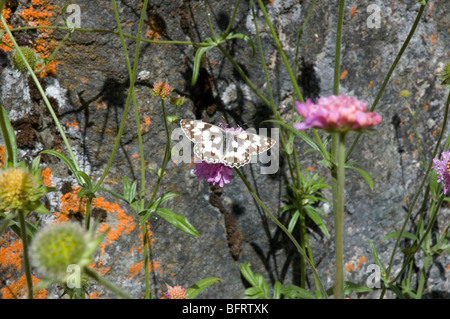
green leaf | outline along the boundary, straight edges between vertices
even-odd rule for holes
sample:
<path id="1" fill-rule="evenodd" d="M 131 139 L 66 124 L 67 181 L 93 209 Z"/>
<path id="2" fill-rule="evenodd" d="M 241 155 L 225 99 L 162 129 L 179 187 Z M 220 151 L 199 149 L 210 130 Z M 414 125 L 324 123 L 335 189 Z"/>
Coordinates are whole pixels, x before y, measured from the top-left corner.
<path id="1" fill-rule="evenodd" d="M 169 199 L 174 198 L 179 196 L 178 194 L 171 192 L 166 192 L 152 203 L 150 207 L 151 210 L 155 210 L 163 203 Z"/>
<path id="2" fill-rule="evenodd" d="M 330 238 L 330 235 L 325 224 L 323 220 L 314 210 L 310 205 L 309 207 L 305 207 L 305 209 L 306 213 L 311 220 L 320 228 L 324 235 L 328 238 Z"/>
<path id="3" fill-rule="evenodd" d="M 199 237 L 199 233 L 197 231 L 187 220 L 184 216 L 175 213 L 169 209 L 165 208 L 158 208 L 156 211 L 157 214 L 168 222 L 173 225 L 177 228 L 190 235 L 195 237 Z"/>
<path id="4" fill-rule="evenodd" d="M 373 180 L 369 174 L 364 170 L 360 168 L 355 167 L 353 166 L 345 165 L 345 168 L 349 168 L 355 171 L 361 175 L 365 180 L 369 186 L 371 190 L 373 190 L 374 184 Z"/>
<path id="5" fill-rule="evenodd" d="M 288 230 L 291 234 L 294 229 L 300 216 L 300 214 L 298 210 L 296 210 L 294 214 L 292 216 L 290 220 L 288 226 Z"/>
<path id="6" fill-rule="evenodd" d="M 249 36 L 239 33 L 231 33 L 233 32 L 229 33 L 227 37 L 226 36 L 226 40 L 236 38 L 241 39 L 247 42 L 251 46 L 252 50 L 252 55 L 255 55 L 255 47 L 253 42 Z"/>
<path id="7" fill-rule="evenodd" d="M 78 171 L 76 167 L 72 161 L 63 154 L 57 151 L 53 150 L 44 150 L 39 153 L 41 154 L 49 154 L 54 156 L 63 161 L 71 171 L 74 175 L 79 185 L 83 185 L 82 180 L 78 174 L 77 173 Z"/>
<path id="8" fill-rule="evenodd" d="M 278 281 L 276 281 L 273 288 L 274 288 L 273 297 L 273 299 L 279 299 L 281 298 L 282 284 Z"/>
<path id="9" fill-rule="evenodd" d="M 401 236 L 402 237 L 413 240 L 413 241 L 417 241 L 418 239 L 416 235 L 408 232 L 403 232 Z M 393 238 L 398 238 L 400 234 L 400 232 L 393 232 L 383 237 L 382 241 L 387 240 Z"/>
<path id="10" fill-rule="evenodd" d="M 299 287 L 295 285 L 288 285 L 281 290 L 281 294 L 285 296 L 286 299 L 316 299 L 316 295 L 312 293 L 303 288 Z"/>
<path id="11" fill-rule="evenodd" d="M 197 282 L 186 290 L 186 299 L 193 299 L 197 297 L 201 292 L 210 286 L 218 282 L 223 281 L 222 279 L 215 277 L 211 277 L 199 281 Z"/>
<path id="12" fill-rule="evenodd" d="M 198 78 L 200 67 L 201 59 L 204 53 L 205 53 L 213 47 L 214 46 L 208 46 L 206 47 L 201 47 L 197 49 L 194 60 L 194 66 L 192 78 L 191 82 L 191 86 L 194 86 L 196 83 Z"/>
<path id="13" fill-rule="evenodd" d="M 368 241 L 370 245 L 372 250 L 372 254 L 375 262 L 379 267 L 382 271 L 382 272 L 386 272 L 386 271 L 383 265 L 380 260 L 375 247 L 372 241 L 368 240 L 370 241 Z"/>
<path id="14" fill-rule="evenodd" d="M 430 191 L 432 196 L 435 197 L 437 196 L 438 188 L 439 186 L 437 182 L 437 175 L 436 171 L 432 170 L 429 175 L 429 179 Z"/>
<path id="15" fill-rule="evenodd" d="M 0 104 L 1 107 L 0 112 L 0 126 L 2 138 L 5 145 L 5 153 L 6 157 L 5 162 L 6 167 L 14 167 L 17 162 L 17 147 L 14 129 L 12 127 L 11 123 L 10 123 L 8 114 L 5 108 Z"/>
<path id="16" fill-rule="evenodd" d="M 257 281 L 253 272 L 250 268 L 250 264 L 249 263 L 245 263 L 241 265 L 240 270 L 240 271 L 242 275 L 252 286 L 256 286 L 258 285 Z"/>

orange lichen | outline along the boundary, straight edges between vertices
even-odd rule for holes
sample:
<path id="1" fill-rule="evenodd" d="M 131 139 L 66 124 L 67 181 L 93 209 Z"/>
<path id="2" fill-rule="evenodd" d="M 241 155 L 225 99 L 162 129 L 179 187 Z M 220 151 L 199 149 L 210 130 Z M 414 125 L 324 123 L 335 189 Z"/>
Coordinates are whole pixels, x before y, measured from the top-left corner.
<path id="1" fill-rule="evenodd" d="M 115 213 L 118 221 L 117 225 L 112 226 L 108 232 L 106 236 L 106 242 L 99 245 L 103 254 L 106 247 L 110 245 L 120 237 L 123 233 L 130 234 L 135 228 L 135 224 L 132 218 L 126 215 L 119 205 L 110 203 L 107 201 L 105 201 L 103 197 L 98 198 L 94 198 L 91 206 L 104 209 L 107 213 Z M 100 227 L 98 231 L 99 233 L 106 231 L 107 228 L 104 227 L 104 222 Z"/>
<path id="2" fill-rule="evenodd" d="M 89 294 L 87 298 L 90 299 L 100 299 L 100 295 L 99 292 L 94 291 L 95 292 L 91 292 L 93 293 Z"/>
<path id="3" fill-rule="evenodd" d="M 132 278 L 136 276 L 144 267 L 144 261 L 142 261 L 134 264 L 130 267 L 129 272 L 128 278 Z"/>
<path id="4" fill-rule="evenodd" d="M 355 266 L 351 263 L 350 263 L 346 265 L 345 268 L 345 269 L 347 272 L 354 271 L 356 270 Z"/>
<path id="5" fill-rule="evenodd" d="M 107 106 L 105 102 L 103 101 L 96 103 L 96 109 L 98 110 L 103 109 L 107 109 Z"/>
<path id="6" fill-rule="evenodd" d="M 364 256 L 363 256 L 358 259 L 358 263 L 356 267 L 357 269 L 361 267 L 365 262 L 366 261 L 366 257 Z"/>
<path id="7" fill-rule="evenodd" d="M 149 128 L 151 124 L 151 121 L 149 117 L 145 116 L 143 116 L 144 122 L 140 124 L 141 133 L 142 132 L 147 132 L 145 133 L 149 132 Z"/>
<path id="8" fill-rule="evenodd" d="M 50 187 L 52 187 L 53 186 L 51 180 L 52 173 L 50 169 L 51 168 L 46 168 L 42 171 L 41 175 L 43 179 L 43 185 Z"/>
<path id="9" fill-rule="evenodd" d="M 4 162 L 5 164 L 6 156 L 5 147 L 4 147 L 0 145 L 0 168 L 3 167 Z"/>
<path id="10" fill-rule="evenodd" d="M 22 252 L 22 245 L 21 241 L 17 239 L 8 245 L 4 243 L 0 249 L 0 266 L 3 268 L 12 267 L 11 271 L 14 270 L 21 271 L 22 267 L 22 260 L 21 256 Z M 9 271 L 9 275 L 11 275 L 10 273 Z"/>
<path id="11" fill-rule="evenodd" d="M 4 51 L 5 51 L 9 52 L 13 50 L 8 46 L 13 46 L 12 42 L 10 38 L 6 32 L 5 32 L 3 36 L 2 41 L 9 45 L 2 44 L 0 45 L 0 49 Z M 2 11 L 3 16 L 6 22 L 7 21 L 10 19 L 11 9 L 9 8 L 4 7 Z M 0 24 L 0 30 L 4 30 L 4 28 L 3 24 Z M 8 24 L 7 24 L 10 29 L 13 27 Z"/>
<path id="12" fill-rule="evenodd" d="M 349 71 L 345 70 L 341 73 L 340 77 L 340 81 L 341 80 L 345 79 L 348 74 L 348 72 Z"/>
<path id="13" fill-rule="evenodd" d="M 374 82 L 372 81 L 370 81 L 368 85 L 368 88 L 371 88 L 373 86 Z"/>
<path id="14" fill-rule="evenodd" d="M 53 16 L 53 7 L 48 4 L 48 0 L 33 0 L 29 8 L 24 8 L 22 12 L 18 15 L 25 21 L 28 26 L 51 26 L 50 18 Z M 40 54 L 43 59 L 48 58 L 53 51 L 57 46 L 57 42 L 51 39 L 53 33 L 53 29 L 47 29 L 43 28 L 38 30 L 40 31 L 39 37 L 35 40 L 34 47 L 35 52 Z M 44 68 L 40 73 L 40 77 L 43 78 L 48 75 L 52 76 L 56 76 L 56 66 L 59 62 L 51 61 Z M 40 69 L 39 64 L 36 68 Z"/>
<path id="15" fill-rule="evenodd" d="M 26 277 L 24 273 L 15 283 L 1 289 L 0 290 L 3 299 L 22 299 L 28 297 Z M 40 290 L 33 290 L 33 299 L 46 299 L 47 295 L 47 291 L 44 289 Z M 33 286 L 35 286 L 39 283 L 39 279 L 32 275 Z"/>
<path id="16" fill-rule="evenodd" d="M 435 45 L 437 41 L 437 36 L 436 34 L 432 34 L 430 37 L 432 44 L 433 45 Z"/>
<path id="17" fill-rule="evenodd" d="M 66 123 L 66 127 L 70 127 L 79 128 L 77 129 L 81 130 L 81 126 L 80 128 L 79 123 L 75 120 L 74 120 L 71 122 Z"/>
<path id="18" fill-rule="evenodd" d="M 358 258 L 358 262 L 356 266 L 352 263 L 348 263 L 345 267 L 345 269 L 347 272 L 354 271 L 360 268 L 366 261 L 366 257 L 364 256 Z"/>
<path id="19" fill-rule="evenodd" d="M 157 41 L 161 38 L 161 35 L 156 31 L 152 30 L 148 30 L 146 34 L 146 37 L 150 39 L 150 40 Z"/>

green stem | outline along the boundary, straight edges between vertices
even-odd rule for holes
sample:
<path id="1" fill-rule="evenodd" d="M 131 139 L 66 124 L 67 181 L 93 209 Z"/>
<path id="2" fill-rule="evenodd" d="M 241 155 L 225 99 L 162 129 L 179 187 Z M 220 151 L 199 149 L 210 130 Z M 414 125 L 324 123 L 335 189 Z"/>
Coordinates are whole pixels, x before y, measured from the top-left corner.
<path id="1" fill-rule="evenodd" d="M 75 28 L 71 28 L 63 26 L 27 26 L 29 27 L 13 28 L 9 30 L 12 32 L 16 32 L 28 30 L 45 29 L 58 30 L 84 32 L 105 33 L 109 34 L 120 35 L 119 31 L 115 31 L 104 29 L 95 29 Z M 185 45 L 192 46 L 209 47 L 211 44 L 203 42 L 198 43 L 198 42 L 183 41 L 173 40 L 169 41 L 163 40 L 151 40 L 127 34 L 123 34 L 124 37 L 132 39 L 151 44 L 160 44 Z"/>
<path id="2" fill-rule="evenodd" d="M 171 146 L 170 139 L 170 134 L 169 129 L 167 123 L 165 107 L 165 104 L 163 99 L 161 99 L 163 120 L 164 125 L 167 139 L 162 166 L 158 174 L 158 179 L 151 198 L 147 205 L 146 209 L 150 208 L 151 205 L 156 195 L 163 177 L 166 167 L 170 159 Z M 171 123 L 170 131 L 171 131 L 173 124 Z"/>
<path id="3" fill-rule="evenodd" d="M 399 245 L 402 235 L 406 228 L 408 221 L 409 221 L 416 203 L 416 202 L 421 194 L 424 186 L 428 180 L 429 175 L 432 167 L 433 162 L 430 161 L 426 172 L 412 202 L 411 203 L 408 212 L 398 236 L 393 250 L 391 254 L 389 265 L 386 272 L 386 277 L 389 278 L 392 268 L 396 251 Z M 446 130 L 447 121 L 449 112 L 450 104 L 450 94 L 449 92 L 447 99 L 444 114 L 442 128 L 439 137 L 432 155 L 432 159 L 436 157 L 444 134 Z M 386 290 L 386 287 L 383 287 L 382 293 L 380 295 L 380 299 L 382 299 Z"/>
<path id="4" fill-rule="evenodd" d="M 217 39 L 213 28 L 212 25 L 209 12 L 208 11 L 208 0 L 204 0 L 205 8 L 206 17 L 207 19 L 207 23 L 209 27 L 211 33 L 212 39 L 215 41 L 213 42 L 217 42 Z"/>
<path id="5" fill-rule="evenodd" d="M 1 237 L 4 231 L 5 231 L 9 224 L 9 222 L 17 216 L 15 212 L 8 212 L 10 213 L 6 213 L 5 217 L 1 225 L 0 226 L 0 237 Z"/>
<path id="6" fill-rule="evenodd" d="M 344 226 L 344 202 L 345 180 L 345 132 L 343 133 L 339 133 L 339 154 L 337 170 L 337 210 L 335 213 L 335 234 L 336 256 L 336 272 L 334 296 L 335 299 L 340 299 L 344 298 L 344 258 L 343 248 Z"/>
<path id="7" fill-rule="evenodd" d="M 23 247 L 24 267 L 26 278 L 27 283 L 28 299 L 33 299 L 33 285 L 30 265 L 28 253 L 28 238 L 26 230 L 25 218 L 24 213 L 23 211 L 18 211 L 19 219 L 20 224 Z"/>
<path id="8" fill-rule="evenodd" d="M 88 231 L 90 227 L 90 217 L 92 205 L 92 199 L 90 197 L 86 196 L 86 208 L 85 225 L 85 230 Z"/>
<path id="9" fill-rule="evenodd" d="M 231 29 L 233 22 L 234 22 L 238 7 L 239 7 L 240 1 L 241 0 L 237 0 L 232 16 L 226 30 L 225 30 L 223 38 L 227 38 L 226 37 L 229 33 Z"/>
<path id="10" fill-rule="evenodd" d="M 129 92 L 126 101 L 126 103 L 120 125 L 112 152 L 108 161 L 105 169 L 102 175 L 97 183 L 94 188 L 94 193 L 100 187 L 107 175 L 111 166 L 116 152 L 118 148 L 125 124 L 130 104 L 131 98 L 134 94 L 134 86 L 136 75 L 137 66 L 139 58 L 140 37 L 140 33 L 142 29 L 143 23 L 143 17 L 145 13 L 145 10 L 142 12 L 140 21 L 139 23 L 134 62 L 133 69 L 130 73 L 131 65 L 129 59 L 120 22 L 116 1 L 112 0 L 113 5 L 115 14 L 116 21 L 118 28 L 121 41 L 127 63 L 129 74 L 130 79 Z M 148 0 L 145 0 L 144 4 L 144 8 L 146 7 Z"/>
<path id="11" fill-rule="evenodd" d="M 420 21 L 422 15 L 426 6 L 427 5 L 421 5 L 420 9 L 415 20 L 413 25 L 407 37 L 395 59 L 389 70 L 375 99 L 370 109 L 370 113 L 374 111 L 382 95 L 382 94 L 390 79 L 392 74 L 401 58 L 409 43 Z M 353 150 L 356 145 L 362 134 L 363 133 L 358 133 L 347 152 L 346 159 L 348 160 Z"/>
<path id="12" fill-rule="evenodd" d="M 147 227 L 147 220 L 144 225 L 141 226 L 142 228 L 143 244 L 144 254 L 145 284 L 145 299 L 150 299 L 149 275 L 149 271 L 148 250 L 148 239 L 146 225 Z"/>
<path id="13" fill-rule="evenodd" d="M 335 62 L 334 71 L 333 94 L 338 96 L 339 92 L 340 68 L 341 58 L 341 44 L 342 36 L 343 16 L 345 5 L 345 0 L 340 0 L 339 4 L 339 8 L 337 25 L 335 49 Z M 338 210 L 338 203 L 339 189 L 337 173 L 337 169 L 335 165 L 332 160 L 331 172 L 332 182 L 331 180 L 332 188 L 333 208 L 335 215 Z M 339 139 L 340 138 L 338 133 L 332 133 L 331 153 L 331 157 L 334 161 L 337 159 L 337 154 Z"/>
<path id="14" fill-rule="evenodd" d="M 339 92 L 340 69 L 341 57 L 341 47 L 342 33 L 343 19 L 345 4 L 345 0 L 340 0 L 339 5 L 338 21 L 337 23 L 335 56 L 334 79 L 333 94 L 338 96 Z"/>
<path id="15" fill-rule="evenodd" d="M 274 39 L 275 43 L 283 61 L 292 83 L 294 87 L 294 90 L 299 99 L 303 104 L 304 100 L 298 86 L 297 81 L 293 74 L 286 57 L 283 50 L 276 33 L 271 22 L 264 5 L 261 0 L 257 0 L 261 10 L 265 18 L 267 24 L 269 28 Z"/>
<path id="16" fill-rule="evenodd" d="M 22 53 L 9 28 L 2 14 L 1 16 L 1 21 L 3 25 L 5 30 L 14 46 L 14 47 L 28 69 L 29 73 L 33 80 L 40 93 L 47 108 L 50 113 L 55 124 L 59 132 L 73 163 L 77 170 L 80 170 L 79 166 L 73 153 L 70 145 L 65 134 L 55 113 L 42 87 L 33 70 Z"/>
<path id="17" fill-rule="evenodd" d="M 285 233 L 295 246 L 300 254 L 308 264 L 312 271 L 314 276 L 317 280 L 318 288 L 322 293 L 322 294 L 326 299 L 328 295 L 326 291 L 322 284 L 322 283 L 316 269 L 313 264 L 299 244 L 295 238 L 286 228 L 268 209 L 265 205 L 259 198 L 253 190 L 239 169 L 234 168 L 234 170 L 239 176 L 244 183 L 248 190 L 252 196 L 258 203 L 261 207 L 277 226 Z"/>
<path id="18" fill-rule="evenodd" d="M 119 288 L 107 280 L 98 275 L 97 273 L 88 267 L 84 267 L 84 272 L 90 277 L 95 280 L 106 288 L 114 293 L 120 297 L 126 299 L 132 299 L 132 296 L 131 296 L 123 291 Z"/>

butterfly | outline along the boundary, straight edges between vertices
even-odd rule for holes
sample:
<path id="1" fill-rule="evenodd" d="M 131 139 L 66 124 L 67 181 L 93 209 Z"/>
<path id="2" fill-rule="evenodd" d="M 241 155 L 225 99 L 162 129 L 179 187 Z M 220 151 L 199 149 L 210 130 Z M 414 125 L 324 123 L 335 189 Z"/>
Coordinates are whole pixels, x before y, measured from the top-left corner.
<path id="1" fill-rule="evenodd" d="M 184 119 L 180 121 L 181 127 L 186 137 L 194 143 L 194 154 L 203 161 L 210 163 L 221 163 L 231 168 L 235 167 L 237 168 L 250 162 L 251 155 L 257 155 L 266 151 L 275 145 L 275 140 L 264 136 L 246 132 L 240 129 L 233 129 L 225 130 L 218 126 L 198 120 Z"/>

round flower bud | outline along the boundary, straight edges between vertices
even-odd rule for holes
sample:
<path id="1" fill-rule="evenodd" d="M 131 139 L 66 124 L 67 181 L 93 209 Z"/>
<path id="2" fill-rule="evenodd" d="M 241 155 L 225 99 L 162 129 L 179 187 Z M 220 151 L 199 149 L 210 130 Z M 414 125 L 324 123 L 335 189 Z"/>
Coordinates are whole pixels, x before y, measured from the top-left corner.
<path id="1" fill-rule="evenodd" d="M 5 170 L 0 173 L 0 210 L 5 210 L 14 209 L 25 210 L 30 207 L 31 203 L 36 200 L 36 193 L 39 187 L 39 183 L 36 179 L 33 174 L 22 168 L 18 167 Z"/>
<path id="2" fill-rule="evenodd" d="M 37 60 L 36 54 L 35 53 L 33 49 L 28 47 L 21 47 L 20 49 L 25 58 L 32 69 L 34 70 L 36 66 Z M 20 56 L 17 50 L 15 50 L 12 56 L 12 63 L 15 69 L 19 70 L 20 72 L 24 73 L 28 72 L 28 70 L 24 62 Z"/>
<path id="3" fill-rule="evenodd" d="M 62 283 L 66 281 L 67 277 L 73 273 L 73 265 L 77 266 L 81 269 L 86 266 L 91 262 L 91 256 L 92 250 L 90 249 L 89 236 L 81 228 L 78 224 L 70 223 L 53 225 L 37 233 L 30 247 L 33 265 L 47 278 Z"/>

